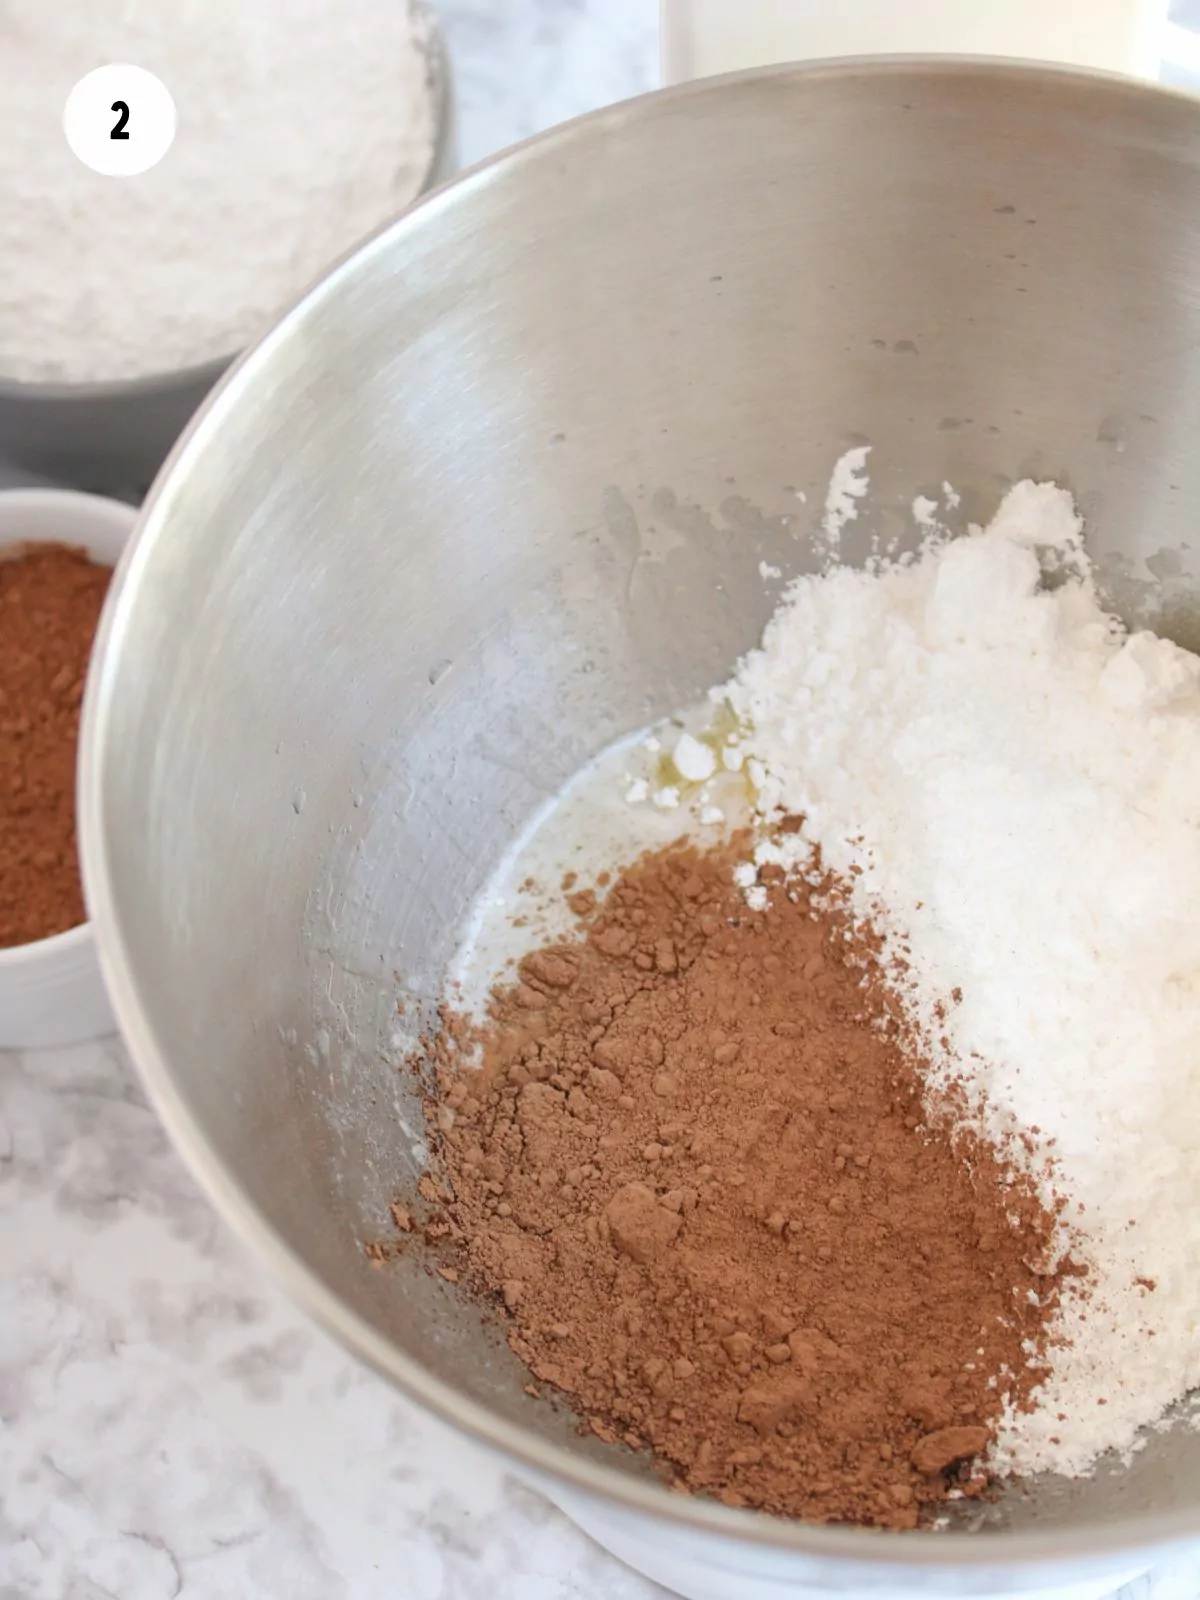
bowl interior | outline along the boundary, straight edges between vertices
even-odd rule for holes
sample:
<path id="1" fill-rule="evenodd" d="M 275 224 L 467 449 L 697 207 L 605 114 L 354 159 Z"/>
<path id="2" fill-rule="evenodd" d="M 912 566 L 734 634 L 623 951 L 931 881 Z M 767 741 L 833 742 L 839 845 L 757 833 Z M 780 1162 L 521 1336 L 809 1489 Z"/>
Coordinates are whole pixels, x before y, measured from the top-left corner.
<path id="1" fill-rule="evenodd" d="M 420 1106 L 396 1063 L 434 999 L 469 903 L 518 829 L 576 769 L 616 737 L 696 699 L 755 642 L 773 604 L 757 569 L 806 570 L 831 464 L 848 445 L 870 442 L 873 500 L 845 553 L 861 561 L 875 537 L 910 538 L 912 497 L 954 484 L 962 523 L 987 516 L 1015 477 L 1054 476 L 1077 492 L 1115 604 L 1198 644 L 1193 508 L 1200 502 L 1200 106 L 1135 85 L 1030 68 L 916 63 L 774 71 L 705 84 L 616 108 L 510 154 L 429 200 L 341 267 L 228 378 L 177 452 L 119 576 L 89 688 L 84 773 L 84 865 L 104 963 L 125 1035 L 179 1143 L 218 1200 L 283 1276 L 358 1352 L 456 1421 L 538 1470 L 683 1520 L 751 1530 L 749 1518 L 680 1501 L 651 1484 L 644 1461 L 576 1435 L 570 1417 L 524 1395 L 525 1371 L 479 1314 L 413 1259 L 374 1271 L 359 1246 L 387 1228 L 387 1200 L 415 1180 L 424 1147 Z M 1040 1484 L 972 1514 L 1011 1550 L 1086 1550 L 1184 1531 L 1195 1517 L 1200 1438 L 1179 1430 L 1153 1437 L 1133 1462 L 1077 1484 Z M 865 1552 L 870 1536 L 777 1528 L 753 1536 Z M 949 1538 L 958 1560 L 997 1545 Z"/>

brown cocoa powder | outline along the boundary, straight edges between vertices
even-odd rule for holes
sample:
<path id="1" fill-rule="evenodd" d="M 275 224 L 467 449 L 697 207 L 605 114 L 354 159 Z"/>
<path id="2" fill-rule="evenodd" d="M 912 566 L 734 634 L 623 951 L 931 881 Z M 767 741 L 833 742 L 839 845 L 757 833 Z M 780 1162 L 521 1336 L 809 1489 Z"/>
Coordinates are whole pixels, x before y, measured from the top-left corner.
<path id="1" fill-rule="evenodd" d="M 835 885 L 773 882 L 769 910 L 750 913 L 731 876 L 745 841 L 705 854 L 685 846 L 650 855 L 621 874 L 603 898 L 575 890 L 582 939 L 530 953 L 480 1029 L 451 1014 L 430 1053 L 436 1069 L 429 1124 L 438 1128 L 438 1185 L 423 1179 L 423 1197 L 439 1202 L 432 1235 L 511 1321 L 509 1343 L 539 1379 L 561 1391 L 599 1438 L 655 1452 L 677 1489 L 810 1520 L 913 1528 L 952 1493 L 979 1494 L 989 1482 L 977 1459 L 1008 1396 L 1023 1404 L 1037 1378 L 1028 1356 L 1041 1348 L 1056 1295 L 1052 1217 L 992 1152 L 923 1108 L 922 1082 L 869 936 L 837 911 Z M 481 1046 L 481 1073 L 462 1065 Z"/>
<path id="2" fill-rule="evenodd" d="M 0 948 L 25 943 L 65 931 L 85 919 L 76 853 L 74 789 L 79 713 L 91 645 L 111 572 L 91 562 L 85 552 L 61 546 L 34 546 L 14 557 L 0 556 Z"/>

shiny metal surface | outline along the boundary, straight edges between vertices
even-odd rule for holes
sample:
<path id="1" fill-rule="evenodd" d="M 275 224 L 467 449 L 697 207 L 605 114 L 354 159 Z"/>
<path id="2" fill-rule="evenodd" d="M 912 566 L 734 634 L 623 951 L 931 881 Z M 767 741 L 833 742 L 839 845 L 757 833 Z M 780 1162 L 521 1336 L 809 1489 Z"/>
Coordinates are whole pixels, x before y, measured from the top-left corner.
<path id="1" fill-rule="evenodd" d="M 783 69 L 707 82 L 612 108 L 506 154 L 430 198 L 341 266 L 223 382 L 174 454 L 114 586 L 88 688 L 81 783 L 82 849 L 90 909 L 123 1032 L 173 1136 L 209 1192 L 281 1281 L 363 1359 L 542 1482 L 713 1549 L 724 1563 L 811 1582 L 889 1584 L 902 1572 L 946 1594 L 1024 1588 L 1200 1530 L 1200 1436 L 1155 1435 L 1129 1468 L 1011 1493 L 972 1530 L 915 1538 L 793 1525 L 666 1493 L 636 1457 L 578 1437 L 568 1420 L 523 1395 L 524 1369 L 450 1287 L 409 1259 L 386 1273 L 368 1267 L 358 1241 L 386 1227 L 386 1200 L 414 1180 L 422 1135 L 418 1099 L 395 1063 L 434 996 L 466 906 L 531 810 L 609 740 L 695 698 L 755 642 L 771 608 L 757 564 L 802 570 L 832 462 L 849 445 L 869 440 L 876 511 L 854 534 L 911 526 L 910 499 L 949 480 L 964 492 L 963 517 L 985 516 L 1014 477 L 1051 474 L 1077 491 L 1118 604 L 1195 643 L 1200 449 L 1200 104 L 1128 82 L 993 64 L 908 62 Z"/>
<path id="2" fill-rule="evenodd" d="M 232 353 L 189 368 L 126 381 L 79 384 L 18 382 L 0 373 L 0 466 L 18 480 L 42 480 L 136 501 L 144 495 L 179 434 L 233 358 Z M 438 136 L 420 190 L 423 194 L 446 180 L 456 168 L 456 127 L 450 62 L 440 29 L 429 19 L 429 70 Z"/>

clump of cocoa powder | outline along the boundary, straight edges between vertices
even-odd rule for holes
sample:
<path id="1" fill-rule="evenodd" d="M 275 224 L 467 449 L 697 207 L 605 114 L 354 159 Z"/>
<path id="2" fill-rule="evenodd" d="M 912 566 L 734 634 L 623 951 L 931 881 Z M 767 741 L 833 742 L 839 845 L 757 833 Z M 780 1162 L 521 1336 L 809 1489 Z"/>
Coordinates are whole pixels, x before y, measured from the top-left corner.
<path id="1" fill-rule="evenodd" d="M 1007 1396 L 1022 1404 L 1037 1379 L 1029 1355 L 1041 1347 L 1056 1295 L 1053 1218 L 990 1150 L 925 1116 L 920 1066 L 906 1046 L 868 936 L 852 930 L 829 889 L 773 880 L 769 910 L 750 912 L 731 876 L 745 841 L 703 854 L 685 845 L 647 856 L 619 876 L 600 902 L 586 889 L 572 896 L 582 938 L 530 953 L 481 1028 L 449 1016 L 435 1047 L 438 1168 L 448 1200 L 440 1231 L 458 1244 L 456 1263 L 512 1321 L 508 1342 L 538 1378 L 562 1391 L 597 1436 L 655 1452 L 677 1488 L 811 1520 L 912 1528 L 952 1491 L 977 1494 L 988 1482 L 979 1460 Z M 482 1046 L 481 1072 L 463 1065 Z"/>

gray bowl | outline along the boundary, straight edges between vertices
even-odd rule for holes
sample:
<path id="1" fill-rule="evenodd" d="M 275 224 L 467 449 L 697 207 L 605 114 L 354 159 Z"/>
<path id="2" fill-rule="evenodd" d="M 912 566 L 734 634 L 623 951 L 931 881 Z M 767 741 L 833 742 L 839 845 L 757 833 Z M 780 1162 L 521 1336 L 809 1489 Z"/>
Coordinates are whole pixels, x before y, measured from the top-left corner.
<path id="1" fill-rule="evenodd" d="M 19 382 L 0 376 L 0 475 L 15 480 L 44 480 L 133 501 L 141 499 L 183 427 L 235 355 L 231 352 L 200 365 L 126 381 L 79 384 Z M 431 21 L 428 55 L 437 133 L 434 148 L 418 193 L 424 193 L 447 179 L 455 168 L 455 122 L 450 63 L 442 34 Z"/>
<path id="2" fill-rule="evenodd" d="M 388 1228 L 387 1200 L 416 1182 L 423 1125 L 398 1030 L 428 1014 L 473 895 L 545 797 L 609 742 L 703 695 L 758 638 L 772 606 L 758 568 L 812 569 L 811 526 L 794 521 L 801 489 L 815 520 L 834 459 L 850 444 L 871 441 L 875 521 L 912 528 L 911 499 L 949 480 L 964 492 L 963 516 L 987 516 L 1013 476 L 1054 475 L 1078 493 L 1119 604 L 1188 638 L 1195 614 L 1200 493 L 1200 103 L 1128 81 L 997 64 L 903 60 L 774 70 L 693 85 L 612 108 L 507 153 L 424 201 L 340 266 L 224 379 L 173 454 L 110 593 L 87 692 L 80 795 L 83 870 L 99 949 L 122 1031 L 168 1129 L 209 1195 L 286 1288 L 384 1377 L 490 1448 L 632 1561 L 694 1594 L 775 1600 L 802 1585 L 982 1596 L 1072 1580 L 1101 1587 L 1200 1530 L 1200 1435 L 1179 1427 L 1081 1483 L 1050 1480 L 1017 1487 L 936 1537 L 804 1525 L 667 1493 L 638 1455 L 579 1435 L 568 1415 L 523 1393 L 527 1373 L 478 1311 L 409 1252 L 387 1273 L 373 1269 L 360 1246 Z"/>

